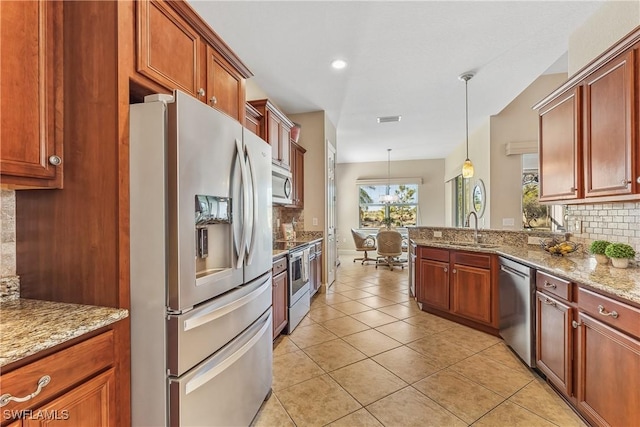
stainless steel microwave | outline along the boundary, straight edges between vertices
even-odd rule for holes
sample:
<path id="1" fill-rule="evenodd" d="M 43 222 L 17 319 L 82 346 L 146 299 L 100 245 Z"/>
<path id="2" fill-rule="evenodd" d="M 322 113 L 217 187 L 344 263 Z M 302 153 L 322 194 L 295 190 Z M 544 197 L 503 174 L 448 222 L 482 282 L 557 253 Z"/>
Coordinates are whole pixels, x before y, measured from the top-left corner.
<path id="1" fill-rule="evenodd" d="M 276 164 L 272 164 L 272 204 L 288 205 L 292 203 L 292 176 L 291 171 L 284 168 Z"/>

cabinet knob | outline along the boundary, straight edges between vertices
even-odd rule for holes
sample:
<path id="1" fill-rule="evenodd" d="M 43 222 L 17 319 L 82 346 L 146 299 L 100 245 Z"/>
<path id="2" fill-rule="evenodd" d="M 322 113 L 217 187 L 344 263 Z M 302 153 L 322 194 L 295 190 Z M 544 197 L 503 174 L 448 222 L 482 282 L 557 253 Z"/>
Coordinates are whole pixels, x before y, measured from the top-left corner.
<path id="1" fill-rule="evenodd" d="M 639 185 L 640 183 L 640 177 L 639 175 L 636 179 L 636 181 Z"/>
<path id="2" fill-rule="evenodd" d="M 213 105 L 217 104 L 217 98 L 214 96 L 213 95 L 210 99 L 210 104 Z"/>
<path id="3" fill-rule="evenodd" d="M 56 155 L 51 155 L 48 160 L 51 165 L 56 166 L 60 165 L 62 162 L 62 158 Z"/>
<path id="4" fill-rule="evenodd" d="M 198 96 L 205 96 L 205 92 L 204 88 L 199 88 L 197 92 Z"/>
<path id="5" fill-rule="evenodd" d="M 579 323 L 574 320 L 573 322 L 572 320 L 572 326 L 575 330 L 576 329 L 581 325 Z"/>
<path id="6" fill-rule="evenodd" d="M 457 271 L 455 268 L 452 270 L 452 274 L 453 272 L 454 274 L 458 272 Z"/>
<path id="7" fill-rule="evenodd" d="M 446 267 L 443 268 L 443 269 L 445 273 L 448 272 L 448 268 Z"/>
<path id="8" fill-rule="evenodd" d="M 631 184 L 631 181 L 626 179 L 622 179 L 621 182 L 621 184 L 627 186 L 625 185 Z"/>
<path id="9" fill-rule="evenodd" d="M 575 192 L 576 191 L 576 187 L 572 187 L 568 190 L 571 192 Z"/>

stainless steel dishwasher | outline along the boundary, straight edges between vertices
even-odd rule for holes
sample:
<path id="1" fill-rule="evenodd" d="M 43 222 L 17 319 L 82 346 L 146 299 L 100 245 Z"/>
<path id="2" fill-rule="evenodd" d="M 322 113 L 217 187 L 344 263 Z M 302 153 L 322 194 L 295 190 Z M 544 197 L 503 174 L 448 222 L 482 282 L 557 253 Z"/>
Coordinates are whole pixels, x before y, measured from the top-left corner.
<path id="1" fill-rule="evenodd" d="M 503 257 L 499 257 L 500 271 L 499 275 L 500 315 L 499 333 L 507 345 L 513 349 L 528 366 L 535 368 L 535 269 Z"/>

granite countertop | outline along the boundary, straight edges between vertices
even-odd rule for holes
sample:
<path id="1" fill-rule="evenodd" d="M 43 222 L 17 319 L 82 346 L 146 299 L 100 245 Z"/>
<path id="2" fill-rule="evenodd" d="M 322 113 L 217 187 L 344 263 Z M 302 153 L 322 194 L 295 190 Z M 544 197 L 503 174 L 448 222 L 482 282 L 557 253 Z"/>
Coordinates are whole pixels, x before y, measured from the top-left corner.
<path id="1" fill-rule="evenodd" d="M 509 246 L 498 246 L 490 248 L 485 248 L 469 246 L 459 246 L 433 240 L 413 239 L 417 245 L 438 247 L 479 252 L 494 253 L 528 265 L 532 267 L 578 283 L 599 291 L 613 295 L 640 305 L 640 268 L 632 267 L 625 269 L 614 268 L 610 265 L 598 265 L 594 257 L 578 252 L 560 257 L 550 255 L 537 245 L 526 245 L 521 247 Z"/>
<path id="2" fill-rule="evenodd" d="M 294 250 L 301 247 L 305 247 L 313 243 L 323 240 L 323 237 L 301 237 L 294 240 L 274 240 L 273 250 L 272 254 L 274 260 L 278 258 L 284 254 L 287 254 L 290 250 Z"/>
<path id="3" fill-rule="evenodd" d="M 4 366 L 92 331 L 116 322 L 128 316 L 128 310 L 122 309 L 28 299 L 16 298 L 0 302 L 0 367 Z"/>

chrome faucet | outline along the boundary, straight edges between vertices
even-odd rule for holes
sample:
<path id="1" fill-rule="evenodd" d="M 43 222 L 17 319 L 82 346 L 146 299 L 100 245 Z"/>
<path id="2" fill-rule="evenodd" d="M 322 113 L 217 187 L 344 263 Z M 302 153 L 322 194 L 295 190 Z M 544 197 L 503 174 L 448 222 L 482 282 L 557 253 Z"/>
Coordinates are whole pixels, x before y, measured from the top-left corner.
<path id="1" fill-rule="evenodd" d="M 478 238 L 478 218 L 476 212 L 472 211 L 468 214 L 465 226 L 470 227 L 470 217 L 473 215 L 475 219 L 474 240 L 474 244 L 478 244 L 479 243 Z"/>

